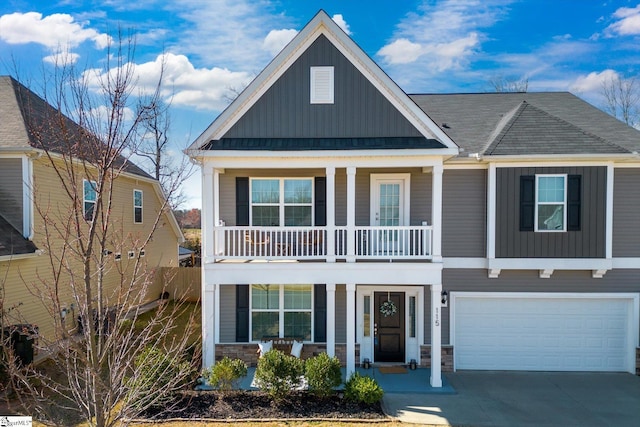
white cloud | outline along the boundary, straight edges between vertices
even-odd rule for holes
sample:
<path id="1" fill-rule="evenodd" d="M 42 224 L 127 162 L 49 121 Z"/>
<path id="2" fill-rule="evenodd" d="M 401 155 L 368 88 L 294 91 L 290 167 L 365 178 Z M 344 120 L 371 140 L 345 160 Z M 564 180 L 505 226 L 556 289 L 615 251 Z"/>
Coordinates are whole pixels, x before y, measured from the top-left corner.
<path id="1" fill-rule="evenodd" d="M 404 38 L 400 38 L 385 46 L 378 51 L 378 55 L 382 56 L 385 62 L 392 64 L 403 64 L 415 62 L 424 52 L 423 48 L 420 44 L 412 42 Z"/>
<path id="2" fill-rule="evenodd" d="M 613 15 L 616 21 L 605 29 L 605 34 L 610 35 L 616 34 L 624 36 L 627 35 L 636 35 L 640 34 L 640 5 L 638 5 L 634 8 L 623 7 L 616 10 Z"/>
<path id="3" fill-rule="evenodd" d="M 172 105 L 190 107 L 205 110 L 219 111 L 227 105 L 229 97 L 234 96 L 233 91 L 244 87 L 251 80 L 251 75 L 246 72 L 234 72 L 224 68 L 215 67 L 211 68 L 196 68 L 185 55 L 179 55 L 169 53 L 158 56 L 154 61 L 139 64 L 128 64 L 124 66 L 133 66 L 133 71 L 136 77 L 138 88 L 143 94 L 151 94 L 155 89 L 163 71 L 163 95 L 167 100 L 171 99 Z M 100 81 L 107 76 L 100 70 L 95 69 L 84 72 L 94 90 L 100 89 Z M 117 69 L 110 72 L 116 73 Z"/>
<path id="4" fill-rule="evenodd" d="M 344 19 L 342 14 L 335 14 L 332 16 L 332 20 L 348 35 L 352 35 L 352 33 L 348 24 Z"/>
<path id="5" fill-rule="evenodd" d="M 592 72 L 586 75 L 581 75 L 570 85 L 569 90 L 576 93 L 580 93 L 601 92 L 604 83 L 618 77 L 618 73 L 611 69 L 607 69 L 600 72 Z"/>
<path id="6" fill-rule="evenodd" d="M 87 41 L 93 41 L 96 47 L 101 49 L 107 46 L 110 40 L 108 35 L 102 34 L 91 28 L 86 28 L 87 22 L 76 22 L 70 14 L 53 14 L 45 17 L 40 13 L 34 12 L 21 13 L 17 12 L 0 16 L 0 39 L 10 44 L 19 44 L 36 43 L 51 49 L 58 49 L 62 47 L 74 48 Z"/>
<path id="7" fill-rule="evenodd" d="M 59 66 L 69 65 L 73 64 L 77 62 L 80 56 L 79 54 L 70 52 L 61 52 L 57 53 L 43 57 L 43 61 L 48 63 Z"/>
<path id="8" fill-rule="evenodd" d="M 267 50 L 272 56 L 276 55 L 297 35 L 298 31 L 293 29 L 283 29 L 281 30 L 271 30 L 265 38 L 263 42 L 263 49 Z"/>
<path id="9" fill-rule="evenodd" d="M 471 59 L 480 49 L 481 43 L 485 36 L 481 29 L 489 28 L 506 13 L 506 7 L 512 0 L 448 0 L 439 2 L 423 1 L 417 12 L 407 14 L 403 20 L 397 25 L 391 40 L 376 53 L 382 58 L 382 62 L 390 65 L 392 74 L 396 66 L 411 64 L 411 66 L 398 68 L 398 75 L 404 74 L 407 80 L 414 80 L 414 77 L 422 79 L 432 76 L 436 73 L 449 70 L 463 70 Z M 410 77 L 407 73 L 414 74 Z"/>

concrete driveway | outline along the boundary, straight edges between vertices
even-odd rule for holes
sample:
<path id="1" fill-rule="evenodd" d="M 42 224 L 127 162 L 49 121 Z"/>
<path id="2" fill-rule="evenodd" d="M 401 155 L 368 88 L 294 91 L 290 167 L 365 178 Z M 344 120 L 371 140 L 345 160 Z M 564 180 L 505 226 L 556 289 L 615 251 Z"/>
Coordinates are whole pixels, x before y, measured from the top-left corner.
<path id="1" fill-rule="evenodd" d="M 435 425 L 470 426 L 613 426 L 640 426 L 640 377 L 626 373 L 578 373 L 492 372 L 466 371 L 467 372 L 445 373 L 446 377 L 458 394 L 452 395 L 422 394 L 384 394 L 383 405 L 386 413 L 404 422 Z"/>

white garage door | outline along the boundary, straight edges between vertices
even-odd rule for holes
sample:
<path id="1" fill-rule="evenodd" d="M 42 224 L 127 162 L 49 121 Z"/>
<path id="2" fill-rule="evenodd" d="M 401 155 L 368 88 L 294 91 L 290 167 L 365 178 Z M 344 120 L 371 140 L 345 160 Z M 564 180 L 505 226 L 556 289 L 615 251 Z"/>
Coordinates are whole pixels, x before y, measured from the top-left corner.
<path id="1" fill-rule="evenodd" d="M 635 372 L 634 304 L 633 298 L 593 297 L 559 296 L 548 297 L 537 294 L 471 294 L 457 293 L 452 296 L 452 333 L 456 369 L 558 371 L 622 371 Z"/>

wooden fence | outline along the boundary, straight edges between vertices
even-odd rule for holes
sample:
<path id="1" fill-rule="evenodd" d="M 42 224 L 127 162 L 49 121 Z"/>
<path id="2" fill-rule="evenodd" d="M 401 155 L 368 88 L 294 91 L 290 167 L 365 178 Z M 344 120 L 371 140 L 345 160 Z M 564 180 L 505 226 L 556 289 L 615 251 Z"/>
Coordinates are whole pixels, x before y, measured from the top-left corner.
<path id="1" fill-rule="evenodd" d="M 163 289 L 169 293 L 169 298 L 174 299 L 182 299 L 188 301 L 195 302 L 200 300 L 201 290 L 201 268 L 189 267 L 161 267 L 156 274 L 156 289 Z"/>

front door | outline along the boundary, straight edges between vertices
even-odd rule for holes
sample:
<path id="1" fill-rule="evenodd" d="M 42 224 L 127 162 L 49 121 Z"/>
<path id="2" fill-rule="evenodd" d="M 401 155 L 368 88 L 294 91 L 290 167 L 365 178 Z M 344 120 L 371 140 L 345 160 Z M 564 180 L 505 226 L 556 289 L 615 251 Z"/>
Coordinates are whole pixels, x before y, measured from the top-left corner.
<path id="1" fill-rule="evenodd" d="M 405 320 L 404 304 L 405 296 L 404 292 L 374 292 L 374 360 L 377 362 L 405 362 Z"/>
<path id="2" fill-rule="evenodd" d="M 402 234 L 397 230 L 388 230 L 392 227 L 400 227 L 409 223 L 408 194 L 409 174 L 372 174 L 371 179 L 371 225 L 386 228 L 372 231 L 371 247 L 370 249 L 373 254 L 398 254 L 403 252 Z"/>

